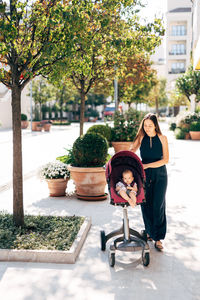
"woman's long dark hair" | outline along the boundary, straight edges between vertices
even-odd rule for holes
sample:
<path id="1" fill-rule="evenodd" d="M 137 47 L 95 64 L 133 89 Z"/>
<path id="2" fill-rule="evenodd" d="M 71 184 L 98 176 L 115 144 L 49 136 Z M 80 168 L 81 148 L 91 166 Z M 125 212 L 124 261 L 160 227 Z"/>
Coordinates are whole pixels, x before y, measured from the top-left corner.
<path id="1" fill-rule="evenodd" d="M 144 121 L 149 119 L 150 120 L 154 123 L 155 127 L 156 134 L 157 133 L 162 134 L 161 129 L 160 131 L 160 127 L 158 123 L 157 116 L 155 114 L 149 113 L 147 114 L 146 114 L 141 122 L 136 136 L 135 139 L 136 140 L 140 137 L 144 136 L 146 134 L 144 128 Z"/>

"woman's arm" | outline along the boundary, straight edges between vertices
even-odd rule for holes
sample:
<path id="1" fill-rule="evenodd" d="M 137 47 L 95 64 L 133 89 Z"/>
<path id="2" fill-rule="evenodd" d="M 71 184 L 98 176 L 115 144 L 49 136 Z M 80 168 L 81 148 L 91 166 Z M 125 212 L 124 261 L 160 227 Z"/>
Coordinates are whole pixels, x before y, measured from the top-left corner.
<path id="1" fill-rule="evenodd" d="M 155 168 L 160 167 L 168 163 L 169 159 L 169 158 L 168 141 L 166 136 L 160 135 L 159 136 L 160 140 L 162 144 L 163 152 L 163 158 L 160 160 L 152 163 L 144 164 L 143 163 L 143 167 L 144 169 L 151 168 Z"/>

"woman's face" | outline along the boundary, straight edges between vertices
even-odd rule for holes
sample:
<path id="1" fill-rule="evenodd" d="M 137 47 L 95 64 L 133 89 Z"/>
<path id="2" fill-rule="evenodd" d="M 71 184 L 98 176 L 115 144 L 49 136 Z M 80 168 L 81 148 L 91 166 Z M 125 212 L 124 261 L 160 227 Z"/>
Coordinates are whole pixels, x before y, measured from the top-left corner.
<path id="1" fill-rule="evenodd" d="M 156 133 L 155 126 L 153 122 L 154 121 L 149 120 L 151 119 L 146 119 L 144 122 L 144 130 L 148 136 L 154 136 Z"/>

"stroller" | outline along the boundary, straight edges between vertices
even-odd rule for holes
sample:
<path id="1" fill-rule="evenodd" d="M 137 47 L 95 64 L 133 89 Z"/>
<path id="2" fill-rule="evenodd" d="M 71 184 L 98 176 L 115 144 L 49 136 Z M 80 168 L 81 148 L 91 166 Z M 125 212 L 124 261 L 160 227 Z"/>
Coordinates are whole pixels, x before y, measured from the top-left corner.
<path id="1" fill-rule="evenodd" d="M 150 253 L 149 246 L 147 242 L 147 235 L 144 229 L 140 235 L 140 233 L 129 227 L 129 223 L 127 211 L 127 207 L 129 204 L 126 200 L 119 196 L 115 190 L 115 185 L 120 179 L 122 172 L 126 169 L 130 169 L 132 172 L 136 183 L 138 188 L 136 204 L 140 204 L 145 201 L 143 185 L 145 178 L 145 173 L 141 161 L 138 156 L 134 153 L 130 151 L 119 151 L 110 159 L 106 166 L 106 176 L 110 198 L 111 199 L 110 204 L 115 205 L 119 205 L 123 207 L 123 222 L 122 227 L 117 230 L 111 232 L 106 235 L 104 230 L 100 232 L 101 244 L 101 250 L 105 252 L 106 246 L 106 242 L 111 238 L 118 236 L 110 246 L 109 261 L 111 267 L 114 267 L 115 263 L 115 251 L 117 250 L 130 252 L 142 250 L 142 261 L 144 266 L 148 266 L 150 261 Z"/>

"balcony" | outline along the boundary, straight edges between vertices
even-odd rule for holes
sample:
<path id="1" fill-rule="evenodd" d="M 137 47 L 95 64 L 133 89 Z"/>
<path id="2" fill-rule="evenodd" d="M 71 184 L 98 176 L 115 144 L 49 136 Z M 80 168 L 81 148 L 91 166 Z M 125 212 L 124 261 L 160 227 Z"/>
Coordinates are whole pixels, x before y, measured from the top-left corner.
<path id="1" fill-rule="evenodd" d="M 171 31 L 170 34 L 170 36 L 177 36 L 175 37 L 180 36 L 186 36 L 187 35 L 187 31 L 179 32 L 175 32 Z"/>
<path id="2" fill-rule="evenodd" d="M 172 70 L 167 72 L 170 74 L 177 74 L 184 73 L 187 71 L 184 69 L 170 69 Z"/>
<path id="3" fill-rule="evenodd" d="M 170 55 L 186 55 L 186 51 L 178 52 L 174 51 L 170 51 L 169 54 Z"/>

